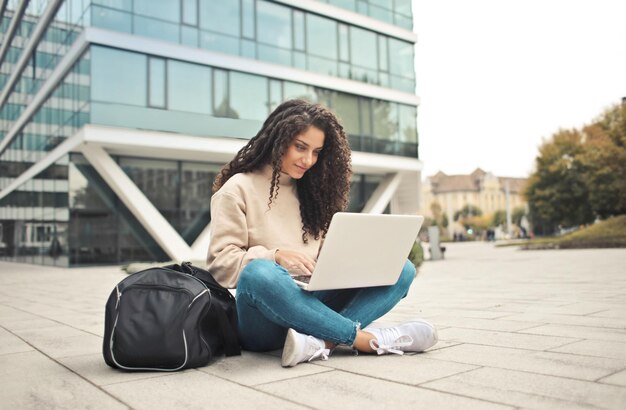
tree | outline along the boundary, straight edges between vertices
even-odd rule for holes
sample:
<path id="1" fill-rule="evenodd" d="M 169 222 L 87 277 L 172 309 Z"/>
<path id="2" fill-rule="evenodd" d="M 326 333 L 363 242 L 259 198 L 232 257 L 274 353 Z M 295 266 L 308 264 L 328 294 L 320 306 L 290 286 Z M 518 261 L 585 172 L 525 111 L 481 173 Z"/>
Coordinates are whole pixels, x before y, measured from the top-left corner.
<path id="1" fill-rule="evenodd" d="M 530 217 L 539 233 L 553 233 L 559 225 L 567 227 L 590 223 L 595 219 L 589 201 L 589 191 L 585 182 L 585 166 L 579 158 L 583 151 L 582 134 L 576 130 L 560 130 L 552 136 L 550 140 L 543 143 L 539 149 L 539 155 L 536 159 L 536 169 L 529 179 L 525 191 L 525 195 L 529 205 Z"/>
<path id="2" fill-rule="evenodd" d="M 516 207 L 512 212 L 512 223 L 518 226 L 521 226 L 521 222 L 523 217 L 526 215 L 526 211 L 525 207 Z"/>
<path id="3" fill-rule="evenodd" d="M 579 157 L 586 170 L 584 181 L 589 191 L 589 202 L 594 213 L 601 218 L 606 218 L 613 215 L 626 214 L 626 103 L 608 110 L 593 124 L 584 128 L 583 133 L 585 137 L 584 150 Z"/>
<path id="4" fill-rule="evenodd" d="M 441 205 L 436 201 L 432 202 L 430 207 L 434 222 L 439 228 L 442 233 L 443 234 L 448 232 L 444 229 L 448 227 L 448 220 L 447 216 L 443 213 Z"/>
<path id="5" fill-rule="evenodd" d="M 502 210 L 497 210 L 493 215 L 491 221 L 491 226 L 495 226 L 496 227 L 500 225 L 504 225 L 506 222 L 506 211 Z"/>
<path id="6" fill-rule="evenodd" d="M 454 220 L 457 221 L 460 219 L 469 217 L 474 216 L 481 216 L 482 214 L 482 210 L 476 206 L 470 204 L 466 204 L 462 209 L 454 213 Z"/>

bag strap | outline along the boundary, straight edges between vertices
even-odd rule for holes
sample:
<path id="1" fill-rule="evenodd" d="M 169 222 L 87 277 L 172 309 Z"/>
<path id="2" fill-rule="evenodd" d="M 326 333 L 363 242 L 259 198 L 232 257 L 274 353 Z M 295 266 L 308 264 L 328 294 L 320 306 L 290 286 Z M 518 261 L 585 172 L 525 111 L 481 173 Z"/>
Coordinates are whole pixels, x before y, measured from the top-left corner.
<path id="1" fill-rule="evenodd" d="M 237 332 L 237 316 L 236 309 L 232 309 L 228 313 L 223 309 L 216 309 L 220 329 L 224 339 L 224 348 L 226 356 L 230 356 L 241 355 L 241 350 Z M 192 265 L 191 262 L 182 262 L 177 270 L 190 274 L 199 279 L 203 282 L 210 288 L 221 293 L 229 299 L 234 302 L 234 297 L 230 292 L 216 281 L 210 272 Z"/>

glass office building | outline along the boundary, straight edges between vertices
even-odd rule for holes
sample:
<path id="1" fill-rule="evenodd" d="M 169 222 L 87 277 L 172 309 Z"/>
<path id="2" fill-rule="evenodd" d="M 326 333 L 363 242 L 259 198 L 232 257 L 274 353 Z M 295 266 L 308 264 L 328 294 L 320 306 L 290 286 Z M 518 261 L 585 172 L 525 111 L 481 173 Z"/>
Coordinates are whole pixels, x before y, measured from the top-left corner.
<path id="1" fill-rule="evenodd" d="M 412 213 L 417 212 L 420 172 L 416 119 L 419 100 L 415 93 L 414 44 L 410 0 L 47 0 L 2 1 L 0 34 L 0 260 L 64 266 L 205 258 L 209 240 L 211 187 L 216 173 L 258 130 L 266 116 L 285 99 L 302 98 L 328 106 L 341 117 L 354 153 L 350 211 Z"/>

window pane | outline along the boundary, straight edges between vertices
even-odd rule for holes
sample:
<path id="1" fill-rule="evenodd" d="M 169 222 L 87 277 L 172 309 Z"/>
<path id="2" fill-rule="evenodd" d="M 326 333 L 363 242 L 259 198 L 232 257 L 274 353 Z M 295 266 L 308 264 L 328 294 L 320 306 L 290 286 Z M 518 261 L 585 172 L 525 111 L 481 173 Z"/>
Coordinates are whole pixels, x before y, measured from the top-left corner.
<path id="1" fill-rule="evenodd" d="M 197 26 L 198 22 L 197 0 L 182 0 L 183 14 L 182 19 L 183 23 L 188 25 Z"/>
<path id="2" fill-rule="evenodd" d="M 329 0 L 328 3 L 339 7 L 344 8 L 355 11 L 356 9 L 356 1 L 354 0 Z"/>
<path id="3" fill-rule="evenodd" d="M 91 50 L 92 83 L 91 87 L 92 99 L 96 100 L 146 106 L 147 82 L 147 60 L 146 56 L 129 52 L 93 46 Z"/>
<path id="4" fill-rule="evenodd" d="M 394 6 L 395 12 L 403 14 L 406 16 L 412 16 L 411 0 L 395 0 L 394 2 Z"/>
<path id="5" fill-rule="evenodd" d="M 169 0 L 134 0 L 134 13 L 150 17 L 153 17 L 178 23 L 180 20 L 180 5 L 179 1 Z"/>
<path id="6" fill-rule="evenodd" d="M 308 14 L 306 18 L 307 22 L 306 33 L 307 31 L 307 49 L 308 53 L 335 60 L 337 57 L 337 23 L 332 20 L 314 15 Z"/>
<path id="7" fill-rule="evenodd" d="M 388 57 L 387 38 L 386 36 L 378 35 L 378 57 L 379 69 L 382 71 L 388 71 Z"/>
<path id="8" fill-rule="evenodd" d="M 359 114 L 358 98 L 349 94 L 339 93 L 334 93 L 333 97 L 332 106 L 344 126 L 345 132 L 352 135 L 360 135 L 359 125 L 360 121 Z"/>
<path id="9" fill-rule="evenodd" d="M 200 24 L 201 28 L 234 36 L 239 37 L 240 31 L 240 12 L 239 1 L 222 1 L 200 0 Z"/>
<path id="10" fill-rule="evenodd" d="M 399 104 L 399 131 L 400 129 L 399 137 L 400 141 L 416 143 L 417 141 L 417 129 L 416 125 L 417 111 L 415 107 Z"/>
<path id="11" fill-rule="evenodd" d="M 288 66 L 291 65 L 291 51 L 287 50 L 262 44 L 258 44 L 258 59 L 261 60 Z"/>
<path id="12" fill-rule="evenodd" d="M 268 114 L 268 93 L 267 78 L 253 75 L 235 72 L 230 72 L 230 104 L 236 114 L 236 118 L 248 119 L 264 121 Z"/>
<path id="13" fill-rule="evenodd" d="M 379 139 L 384 139 L 391 140 L 396 139 L 397 127 L 397 104 L 384 101 L 375 100 L 373 103 L 374 125 L 374 136 Z"/>
<path id="14" fill-rule="evenodd" d="M 207 32 L 200 30 L 200 44 L 201 48 L 217 51 L 229 54 L 233 54 L 234 51 L 238 50 L 239 44 L 239 39 L 229 36 L 223 35 Z"/>
<path id="15" fill-rule="evenodd" d="M 311 102 L 315 102 L 317 101 L 315 92 L 312 86 L 286 81 L 283 84 L 284 100 L 295 99 L 304 99 Z"/>
<path id="16" fill-rule="evenodd" d="M 92 16 L 91 18 L 93 26 L 96 27 L 113 30 L 114 31 L 131 33 L 132 27 L 131 14 L 101 7 L 96 6 L 92 6 Z"/>
<path id="17" fill-rule="evenodd" d="M 114 8 L 123 10 L 132 11 L 132 0 L 91 0 L 92 5 L 93 4 L 97 4 L 109 7 L 110 8 Z"/>
<path id="18" fill-rule="evenodd" d="M 291 14 L 290 8 L 263 1 L 259 1 L 257 4 L 258 41 L 268 44 L 290 49 L 292 45 Z"/>
<path id="19" fill-rule="evenodd" d="M 270 89 L 269 87 L 270 93 L 269 99 L 270 107 L 270 112 L 274 110 L 282 101 L 282 82 L 278 80 L 270 80 Z"/>
<path id="20" fill-rule="evenodd" d="M 213 70 L 214 104 L 214 115 L 222 117 L 234 117 L 235 114 L 229 105 L 228 96 L 228 72 L 224 70 L 216 69 Z"/>
<path id="21" fill-rule="evenodd" d="M 377 69 L 377 62 L 376 47 L 372 47 L 377 42 L 376 34 L 370 31 L 369 31 L 354 27 L 350 27 L 351 53 L 351 63 L 363 67 L 373 69 Z"/>
<path id="22" fill-rule="evenodd" d="M 198 42 L 199 30 L 194 27 L 185 26 L 181 26 L 181 44 L 188 45 L 195 47 L 198 47 Z"/>
<path id="23" fill-rule="evenodd" d="M 121 157 L 119 165 L 122 169 L 158 210 L 176 229 L 179 224 L 178 209 L 179 185 L 178 166 L 177 162 L 173 161 L 150 159 L 128 158 Z"/>
<path id="24" fill-rule="evenodd" d="M 179 25 L 135 15 L 133 20 L 134 22 L 134 33 L 145 36 L 173 42 L 179 42 Z"/>
<path id="25" fill-rule="evenodd" d="M 175 110 L 208 114 L 212 114 L 211 99 L 211 68 L 193 64 L 179 62 L 169 60 L 168 65 L 168 105 L 170 109 Z"/>
<path id="26" fill-rule="evenodd" d="M 254 0 L 242 0 L 242 36 L 246 38 L 254 39 L 255 35 L 254 3 Z"/>
<path id="27" fill-rule="evenodd" d="M 165 60 L 158 58 L 149 58 L 149 105 L 155 107 L 165 107 Z"/>
<path id="28" fill-rule="evenodd" d="M 361 134 L 365 136 L 372 136 L 372 124 L 371 126 L 372 118 L 372 99 L 361 98 L 360 110 L 361 114 Z"/>
<path id="29" fill-rule="evenodd" d="M 305 50 L 305 38 L 304 29 L 305 25 L 304 20 L 304 13 L 296 10 L 294 10 L 293 14 L 294 48 L 297 50 Z"/>
<path id="30" fill-rule="evenodd" d="M 349 37 L 348 26 L 343 24 L 339 24 L 339 59 L 342 61 L 349 61 Z"/>
<path id="31" fill-rule="evenodd" d="M 393 74 L 412 79 L 415 75 L 414 70 L 414 55 L 413 44 L 395 39 L 389 38 L 389 58 L 392 63 L 390 66 L 390 72 Z"/>

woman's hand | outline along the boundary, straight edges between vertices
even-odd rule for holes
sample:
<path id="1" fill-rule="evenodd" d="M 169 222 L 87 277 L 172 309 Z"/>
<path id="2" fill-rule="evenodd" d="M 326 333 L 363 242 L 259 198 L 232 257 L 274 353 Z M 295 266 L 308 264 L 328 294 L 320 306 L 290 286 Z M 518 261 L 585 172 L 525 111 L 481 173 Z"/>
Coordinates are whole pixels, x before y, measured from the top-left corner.
<path id="1" fill-rule="evenodd" d="M 315 260 L 304 254 L 296 251 L 278 249 L 274 256 L 277 263 L 287 269 L 288 271 L 310 276 L 315 266 Z"/>

